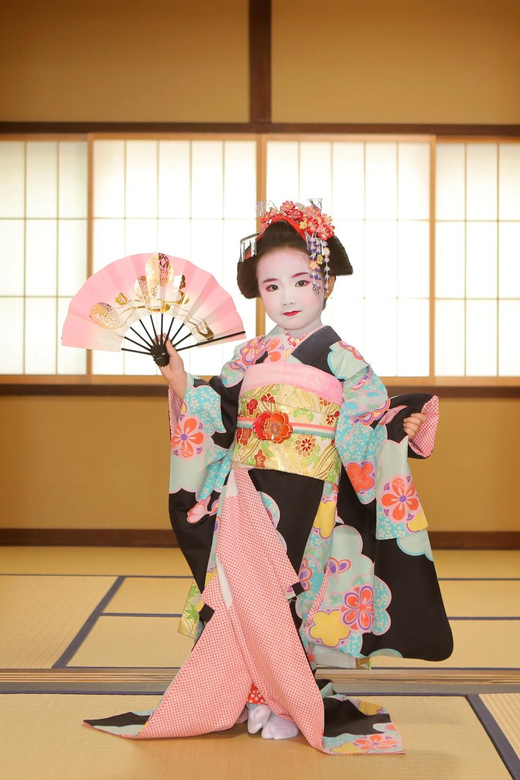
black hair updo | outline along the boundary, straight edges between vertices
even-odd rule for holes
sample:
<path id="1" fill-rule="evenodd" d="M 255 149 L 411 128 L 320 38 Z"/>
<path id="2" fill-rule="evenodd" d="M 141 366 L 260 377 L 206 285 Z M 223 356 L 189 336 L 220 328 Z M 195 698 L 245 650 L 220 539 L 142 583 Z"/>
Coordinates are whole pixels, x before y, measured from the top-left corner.
<path id="1" fill-rule="evenodd" d="M 257 254 L 252 257 L 238 263 L 237 272 L 237 283 L 242 294 L 247 298 L 259 297 L 259 292 L 257 276 L 257 269 L 259 260 L 270 251 L 285 249 L 294 249 L 307 253 L 307 246 L 305 241 L 300 235 L 287 221 L 277 221 L 267 227 L 263 235 L 257 242 Z M 327 240 L 327 245 L 330 251 L 329 261 L 330 275 L 334 276 L 349 275 L 353 273 L 353 269 L 343 245 L 335 235 Z"/>

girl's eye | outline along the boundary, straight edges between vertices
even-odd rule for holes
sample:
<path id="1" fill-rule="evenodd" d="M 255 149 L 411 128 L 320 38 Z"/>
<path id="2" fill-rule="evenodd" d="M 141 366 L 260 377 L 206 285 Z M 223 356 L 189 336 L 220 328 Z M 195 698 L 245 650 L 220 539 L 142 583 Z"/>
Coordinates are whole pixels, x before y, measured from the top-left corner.
<path id="1" fill-rule="evenodd" d="M 307 280 L 303 279 L 296 281 L 296 286 L 302 287 L 307 286 L 310 282 Z"/>
<path id="2" fill-rule="evenodd" d="M 278 289 L 278 287 L 276 284 L 273 284 L 269 285 L 265 288 L 267 292 L 273 291 Z"/>

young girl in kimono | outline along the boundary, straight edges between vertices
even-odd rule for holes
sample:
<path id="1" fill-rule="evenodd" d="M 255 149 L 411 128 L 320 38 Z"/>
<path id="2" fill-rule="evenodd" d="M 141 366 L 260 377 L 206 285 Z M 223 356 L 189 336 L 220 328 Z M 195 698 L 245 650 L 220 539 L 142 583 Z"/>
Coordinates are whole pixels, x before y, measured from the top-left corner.
<path id="1" fill-rule="evenodd" d="M 185 632 L 198 636 L 194 649 L 153 713 L 132 713 L 87 723 L 99 729 L 136 739 L 195 735 L 228 728 L 247 719 L 250 734 L 261 730 L 263 738 L 284 739 L 301 731 L 311 745 L 330 754 L 403 753 L 402 741 L 386 710 L 377 705 L 335 693 L 330 682 L 314 678 L 316 666 L 355 668 L 368 664 L 374 655 L 442 660 L 451 654 L 452 640 L 435 573 L 424 515 L 408 466 L 408 457 L 427 457 L 431 452 L 438 416 L 436 397 L 416 394 L 389 399 L 384 386 L 357 351 L 320 320 L 336 276 L 353 273 L 349 261 L 329 219 L 314 201 L 307 206 L 286 201 L 278 211 L 274 206 L 264 213 L 260 234 L 243 243 L 237 283 L 245 297 L 260 297 L 276 327 L 269 333 L 239 345 L 219 376 L 207 382 L 186 374 L 180 357 L 168 342 L 169 364 L 161 370 L 169 385 L 171 451 L 170 516 L 179 544 L 196 579 L 181 623 Z"/>

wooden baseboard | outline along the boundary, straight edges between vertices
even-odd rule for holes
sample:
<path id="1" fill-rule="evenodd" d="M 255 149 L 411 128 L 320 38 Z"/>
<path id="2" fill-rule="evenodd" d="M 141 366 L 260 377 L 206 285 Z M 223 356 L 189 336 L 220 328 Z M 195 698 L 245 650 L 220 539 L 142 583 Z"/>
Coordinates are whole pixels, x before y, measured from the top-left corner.
<path id="1" fill-rule="evenodd" d="M 170 530 L 128 529 L 26 529 L 9 528 L 0 530 L 0 545 L 9 546 L 83 546 L 106 547 L 179 547 L 174 532 Z M 500 550 L 513 549 L 520 549 L 520 531 L 503 532 L 459 531 L 431 531 L 430 538 L 434 549 L 496 549 Z"/>

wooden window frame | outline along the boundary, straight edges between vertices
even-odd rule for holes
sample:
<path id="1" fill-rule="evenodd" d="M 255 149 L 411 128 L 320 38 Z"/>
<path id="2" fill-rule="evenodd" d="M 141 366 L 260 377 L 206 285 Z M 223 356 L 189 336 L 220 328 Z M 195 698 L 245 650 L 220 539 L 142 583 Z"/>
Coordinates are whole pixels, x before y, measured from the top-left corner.
<path id="1" fill-rule="evenodd" d="M 429 222 L 430 244 L 430 356 L 429 375 L 420 377 L 381 377 L 385 384 L 392 389 L 407 388 L 427 389 L 452 388 L 455 395 L 520 395 L 520 377 L 479 376 L 434 376 L 435 319 L 435 229 L 436 225 L 435 198 L 436 144 L 455 143 L 520 143 L 520 136 L 515 128 L 496 128 L 497 134 L 486 135 L 482 129 L 467 128 L 460 134 L 446 132 L 436 133 L 436 127 L 419 126 L 399 127 L 399 132 L 393 132 L 389 126 L 297 126 L 272 126 L 267 123 L 262 127 L 255 123 L 247 125 L 223 125 L 219 128 L 196 131 L 197 125 L 187 126 L 181 131 L 134 131 L 123 129 L 113 132 L 97 131 L 80 133 L 75 125 L 72 132 L 13 132 L 0 134 L 0 141 L 86 141 L 88 145 L 87 275 L 91 276 L 93 264 L 93 142 L 99 140 L 154 140 L 257 141 L 257 201 L 266 198 L 267 141 L 289 141 L 416 142 L 430 143 L 430 209 Z M 159 394 L 164 388 L 164 380 L 157 376 L 121 375 L 100 375 L 92 373 L 92 353 L 88 349 L 86 375 L 0 375 L 0 394 L 50 394 L 54 392 L 74 394 Z M 261 300 L 256 301 L 256 334 L 265 333 L 265 314 Z"/>

